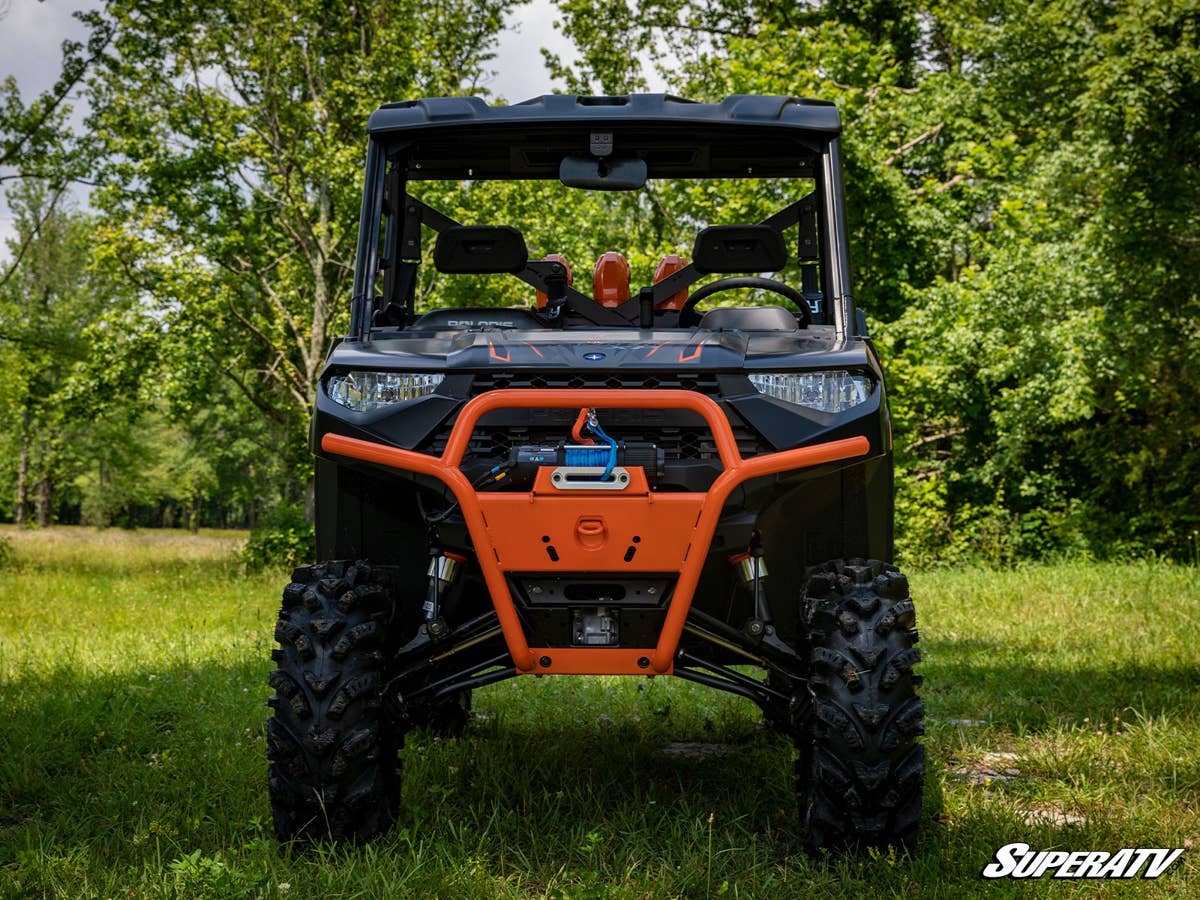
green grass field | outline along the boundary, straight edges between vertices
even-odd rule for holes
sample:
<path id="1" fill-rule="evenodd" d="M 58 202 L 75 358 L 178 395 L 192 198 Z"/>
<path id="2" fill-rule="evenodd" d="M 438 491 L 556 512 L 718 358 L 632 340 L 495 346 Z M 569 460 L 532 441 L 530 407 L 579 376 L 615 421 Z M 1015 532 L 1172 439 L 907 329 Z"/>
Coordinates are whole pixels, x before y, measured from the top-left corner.
<path id="1" fill-rule="evenodd" d="M 0 896 L 127 897 L 725 897 L 1200 896 L 1200 856 L 1194 848 L 1155 882 L 983 882 L 978 874 L 999 846 L 1018 840 L 1043 849 L 1112 851 L 1124 846 L 1195 847 L 1200 839 L 1200 571 L 1150 564 L 1033 566 L 1012 571 L 938 570 L 911 574 L 921 625 L 930 760 L 924 842 L 911 860 L 880 855 L 820 863 L 807 859 L 797 846 L 789 748 L 764 731 L 751 703 L 671 679 L 517 679 L 477 693 L 474 720 L 464 740 L 443 742 L 419 733 L 407 741 L 401 822 L 386 840 L 366 847 L 290 852 L 270 837 L 262 730 L 274 616 L 285 575 L 241 576 L 234 561 L 238 534 L 121 533 L 59 528 L 47 532 L 0 530 L 14 547 L 18 566 L 0 574 Z"/>

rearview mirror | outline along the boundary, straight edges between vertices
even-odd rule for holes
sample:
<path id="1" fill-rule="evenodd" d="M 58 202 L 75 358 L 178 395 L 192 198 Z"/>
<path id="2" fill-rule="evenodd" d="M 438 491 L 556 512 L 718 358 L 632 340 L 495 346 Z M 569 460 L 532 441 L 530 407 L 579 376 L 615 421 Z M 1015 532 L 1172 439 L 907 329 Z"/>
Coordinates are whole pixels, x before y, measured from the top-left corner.
<path id="1" fill-rule="evenodd" d="M 578 188 L 602 190 L 635 190 L 643 187 L 647 179 L 648 170 L 645 160 L 633 158 L 610 158 L 598 159 L 580 156 L 567 156 L 562 159 L 559 169 L 559 180 L 565 186 Z"/>
<path id="2" fill-rule="evenodd" d="M 521 272 L 527 264 L 528 254 L 523 236 L 517 229 L 507 226 L 453 226 L 439 232 L 434 252 L 434 264 L 440 272 L 452 274 L 513 274 Z"/>
<path id="3" fill-rule="evenodd" d="M 783 268 L 787 261 L 787 250 L 781 233 L 768 225 L 724 225 L 705 228 L 696 237 L 693 249 L 693 263 L 696 270 L 702 274 L 719 273 L 775 272 Z"/>

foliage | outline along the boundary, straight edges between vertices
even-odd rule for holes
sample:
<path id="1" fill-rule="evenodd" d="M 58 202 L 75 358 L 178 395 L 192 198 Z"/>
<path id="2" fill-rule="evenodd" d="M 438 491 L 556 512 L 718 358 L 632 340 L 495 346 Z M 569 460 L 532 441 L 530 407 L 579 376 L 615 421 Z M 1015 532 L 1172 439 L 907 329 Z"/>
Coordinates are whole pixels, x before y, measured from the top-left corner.
<path id="1" fill-rule="evenodd" d="M 896 443 L 900 555 L 911 560 L 978 558 L 1000 562 L 1063 553 L 1124 557 L 1155 553 L 1187 558 L 1200 528 L 1200 228 L 1196 146 L 1200 145 L 1200 1 L 1036 2 L 769 0 L 558 0 L 562 29 L 582 54 L 576 67 L 550 57 L 549 70 L 574 90 L 620 93 L 646 84 L 645 58 L 679 95 L 713 101 L 737 92 L 819 96 L 841 107 L 855 293 L 888 368 Z M 325 4 L 256 5 L 237 0 L 188 7 L 115 0 L 88 17 L 94 34 L 86 47 L 69 47 L 61 85 L 27 107 L 9 86 L 0 89 L 0 143 L 51 181 L 17 195 L 23 264 L 0 285 L 0 361 L 17 381 L 0 399 L 0 452 L 7 461 L 26 457 L 24 502 L 17 503 L 19 465 L 0 465 L 0 513 L 33 515 L 35 485 L 52 484 L 54 514 L 100 522 L 253 522 L 269 508 L 306 502 L 313 474 L 304 434 L 322 356 L 347 323 L 365 117 L 382 99 L 477 92 L 509 0 L 450 0 L 432 16 L 419 0 L 374 0 L 330 15 Z M 641 282 L 660 255 L 689 249 L 685 223 L 750 219 L 772 204 L 769 187 L 730 182 L 718 185 L 654 184 L 644 191 L 598 198 L 549 184 L 423 183 L 417 193 L 460 221 L 520 223 L 533 253 L 564 252 L 578 268 L 608 248 L 626 251 Z M 64 86 L 87 77 L 97 220 L 57 211 L 53 186 L 77 171 L 45 135 L 62 126 Z M 527 304 L 530 292 L 510 279 L 481 278 L 451 285 L 423 266 L 420 304 Z"/>
<path id="2" fill-rule="evenodd" d="M 242 561 L 248 571 L 257 572 L 266 569 L 289 568 L 316 562 L 315 528 L 307 519 L 303 507 L 285 505 L 270 511 L 252 532 L 242 552 Z"/>
<path id="3" fill-rule="evenodd" d="M 61 491 L 69 485 L 99 445 L 96 414 L 104 404 L 89 396 L 81 415 L 75 415 L 70 399 L 97 339 L 109 340 L 99 323 L 133 302 L 128 287 L 90 265 L 92 219 L 56 202 L 50 190 L 39 180 L 20 181 L 8 193 L 16 214 L 16 237 L 9 242 L 10 250 L 24 249 L 23 262 L 0 287 L 0 350 L 11 374 L 0 413 L 4 425 L 6 458 L 13 462 L 14 516 L 19 523 L 29 520 L 34 509 L 40 525 L 52 521 Z"/>
<path id="4" fill-rule="evenodd" d="M 47 216 L 55 210 L 67 184 L 81 177 L 91 148 L 89 135 L 71 133 L 66 127 L 70 96 L 80 85 L 93 62 L 105 49 L 111 39 L 111 29 L 101 15 L 93 11 L 77 12 L 73 15 L 90 27 L 87 44 L 67 40 L 62 46 L 63 61 L 60 74 L 53 87 L 28 103 L 23 102 L 18 84 L 12 76 L 0 78 L 0 183 L 35 179 L 51 196 L 41 211 Z M 11 258 L 0 265 L 0 288 L 15 274 L 43 221 L 39 221 L 21 237 L 12 249 Z M 4 19 L 7 4 L 0 6 L 0 21 Z"/>
<path id="5" fill-rule="evenodd" d="M 368 115 L 382 100 L 471 89 L 479 77 L 509 0 L 450 0 L 437 15 L 425 15 L 414 0 L 362 2 L 333 12 L 324 2 L 242 2 L 173 6 L 123 0 L 107 5 L 115 40 L 90 83 L 90 124 L 103 147 L 96 201 L 107 213 L 105 251 L 153 296 L 156 317 L 170 325 L 177 365 L 187 369 L 200 365 L 224 374 L 250 404 L 243 414 L 269 418 L 279 432 L 277 446 L 294 470 L 309 466 L 303 440 L 320 366 L 332 335 L 345 331 L 360 194 L 363 127 Z M 182 403 L 204 404 L 210 379 L 177 378 L 172 385 Z M 305 478 L 292 478 L 288 501 L 299 501 Z"/>

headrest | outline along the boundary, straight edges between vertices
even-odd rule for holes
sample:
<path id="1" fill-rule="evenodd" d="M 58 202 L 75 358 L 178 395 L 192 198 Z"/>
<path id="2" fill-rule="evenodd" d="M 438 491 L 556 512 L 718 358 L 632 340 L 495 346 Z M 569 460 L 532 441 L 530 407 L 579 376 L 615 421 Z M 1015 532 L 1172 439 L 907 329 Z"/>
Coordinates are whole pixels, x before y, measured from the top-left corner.
<path id="1" fill-rule="evenodd" d="M 630 266 L 625 256 L 617 251 L 608 251 L 601 255 L 595 266 L 593 276 L 593 297 L 599 304 L 610 308 L 618 306 L 630 298 Z"/>

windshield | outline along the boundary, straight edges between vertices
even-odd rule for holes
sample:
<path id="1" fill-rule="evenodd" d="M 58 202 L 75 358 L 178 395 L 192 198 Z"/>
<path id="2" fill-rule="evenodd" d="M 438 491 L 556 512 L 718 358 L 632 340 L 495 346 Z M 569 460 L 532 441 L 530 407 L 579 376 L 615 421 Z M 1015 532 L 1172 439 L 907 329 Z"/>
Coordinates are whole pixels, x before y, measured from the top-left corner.
<path id="1" fill-rule="evenodd" d="M 509 225 L 522 232 L 531 261 L 556 254 L 564 258 L 572 270 L 573 287 L 594 299 L 593 268 L 604 253 L 619 252 L 629 262 L 631 295 L 641 286 L 650 285 L 662 260 L 673 255 L 690 262 L 696 234 L 709 225 L 757 224 L 814 190 L 811 179 L 737 179 L 703 180 L 672 179 L 649 181 L 641 190 L 612 192 L 578 190 L 551 181 L 500 181 L 430 182 L 411 185 L 411 195 L 461 224 Z M 524 307 L 535 304 L 535 288 L 509 275 L 447 274 L 428 264 L 421 266 L 415 290 L 415 307 L 418 314 L 433 308 L 489 306 Z M 772 277 L 801 286 L 795 227 L 790 229 L 787 265 Z M 756 301 L 756 296 L 743 292 L 723 295 L 711 305 Z M 434 236 L 427 227 L 422 234 L 423 260 L 428 263 Z M 779 299 L 765 294 L 762 302 L 776 303 Z M 386 237 L 390 223 L 385 216 L 382 233 Z M 381 252 L 384 267 L 389 256 Z"/>
<path id="2" fill-rule="evenodd" d="M 371 142 L 356 282 L 356 321 L 365 329 L 410 327 L 431 310 L 524 309 L 542 326 L 690 328 L 715 307 L 767 305 L 796 318 L 800 328 L 846 322 L 835 280 L 843 269 L 834 232 L 841 183 L 829 197 L 822 188 L 837 165 L 835 141 L 816 154 L 806 143 L 732 131 L 704 141 L 693 135 L 645 135 L 619 133 L 611 156 L 601 150 L 589 157 L 566 147 L 535 145 L 530 134 L 509 135 L 510 142 L 470 140 L 464 132 L 456 149 L 448 130 L 432 141 Z M 596 182 L 596 170 L 625 172 L 610 184 Z M 774 313 L 757 321 L 792 328 Z M 463 316 L 455 322 L 491 321 Z"/>

